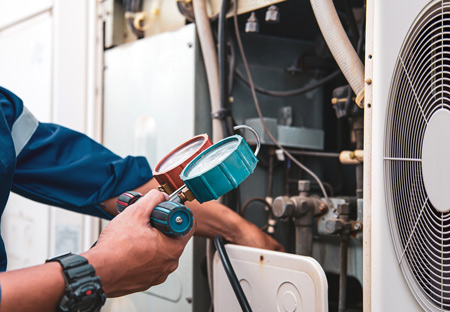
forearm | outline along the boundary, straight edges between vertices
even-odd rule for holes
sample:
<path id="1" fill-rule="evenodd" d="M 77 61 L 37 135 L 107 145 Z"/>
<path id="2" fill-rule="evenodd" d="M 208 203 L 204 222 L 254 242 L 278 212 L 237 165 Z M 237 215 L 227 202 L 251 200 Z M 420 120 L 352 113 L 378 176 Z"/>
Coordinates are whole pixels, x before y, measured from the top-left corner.
<path id="1" fill-rule="evenodd" d="M 24 269 L 6 272 L 0 274 L 1 295 L 0 310 L 3 312 L 15 311 L 13 312 L 28 311 L 56 311 L 56 307 L 64 292 L 65 284 L 60 263 L 47 263 L 45 264 Z"/>
<path id="2" fill-rule="evenodd" d="M 278 242 L 271 237 L 260 230 L 257 226 L 241 217 L 241 216 L 227 207 L 217 202 L 212 201 L 201 204 L 196 201 L 186 204 L 192 210 L 197 222 L 197 228 L 196 235 L 211 238 L 220 235 L 233 244 L 279 251 L 285 250 Z"/>
<path id="3" fill-rule="evenodd" d="M 241 230 L 240 226 L 249 225 L 251 224 L 236 213 L 227 207 L 217 202 L 213 201 L 201 204 L 197 200 L 185 203 L 192 211 L 198 223 L 195 235 L 209 238 L 213 238 L 217 235 L 221 235 L 227 240 L 231 242 L 236 242 L 241 234 Z"/>
<path id="4" fill-rule="evenodd" d="M 133 190 L 126 190 L 129 191 L 135 191 L 144 194 L 148 193 L 151 189 L 157 189 L 159 184 L 154 178 L 144 184 Z M 105 211 L 114 216 L 117 215 L 116 203 L 118 197 L 114 197 L 107 200 L 106 200 L 102 203 Z"/>

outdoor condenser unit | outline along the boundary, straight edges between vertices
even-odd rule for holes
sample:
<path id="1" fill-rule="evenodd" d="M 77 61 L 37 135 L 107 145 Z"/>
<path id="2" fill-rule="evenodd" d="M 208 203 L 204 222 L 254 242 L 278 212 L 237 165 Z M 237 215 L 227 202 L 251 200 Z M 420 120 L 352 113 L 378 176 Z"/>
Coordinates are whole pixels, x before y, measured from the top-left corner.
<path id="1" fill-rule="evenodd" d="M 366 88 L 365 111 L 365 151 L 364 238 L 365 242 L 364 275 L 364 311 L 450 311 L 450 0 L 435 1 L 415 0 L 369 0 L 367 4 Z"/>

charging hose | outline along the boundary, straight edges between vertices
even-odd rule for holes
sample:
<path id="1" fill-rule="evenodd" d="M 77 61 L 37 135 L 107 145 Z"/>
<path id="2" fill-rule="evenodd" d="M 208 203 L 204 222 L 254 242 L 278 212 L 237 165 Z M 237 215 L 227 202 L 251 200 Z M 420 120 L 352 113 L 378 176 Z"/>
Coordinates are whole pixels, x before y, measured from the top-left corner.
<path id="1" fill-rule="evenodd" d="M 238 300 L 243 312 L 250 312 L 252 311 L 245 295 L 237 277 L 232 266 L 226 251 L 222 237 L 218 235 L 214 240 L 215 246 L 217 250 L 225 271 L 235 294 Z"/>

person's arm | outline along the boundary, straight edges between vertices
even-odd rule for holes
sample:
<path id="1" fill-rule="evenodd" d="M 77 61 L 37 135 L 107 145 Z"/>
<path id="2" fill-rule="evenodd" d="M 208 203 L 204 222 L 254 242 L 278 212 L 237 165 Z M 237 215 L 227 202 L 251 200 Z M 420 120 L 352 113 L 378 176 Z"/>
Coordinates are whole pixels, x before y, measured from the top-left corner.
<path id="1" fill-rule="evenodd" d="M 153 189 L 147 196 L 128 208 L 108 224 L 101 234 L 95 247 L 82 254 L 94 268 L 102 283 L 104 290 L 108 297 L 114 297 L 145 290 L 152 286 L 164 282 L 168 275 L 178 267 L 178 260 L 182 253 L 186 244 L 195 230 L 195 225 L 188 235 L 174 238 L 163 234 L 149 226 L 148 221 L 154 207 L 165 199 L 164 195 Z M 54 262 L 24 269 L 0 273 L 0 282 L 2 293 L 0 307 L 1 312 L 40 311 L 55 311 L 57 304 L 63 295 L 65 284 L 61 267 L 58 263 Z"/>
<path id="2" fill-rule="evenodd" d="M 201 204 L 195 200 L 194 201 L 185 203 L 192 211 L 197 222 L 197 228 L 195 235 L 209 238 L 213 238 L 217 235 L 221 235 L 228 241 L 232 243 L 247 246 L 273 250 L 280 251 L 284 250 L 283 246 L 270 236 L 266 234 L 255 225 L 242 217 L 224 205 L 214 201 L 210 201 Z M 152 189 L 156 189 L 159 184 L 154 178 L 143 185 L 134 190 L 141 193 L 145 193 Z M 103 204 L 106 211 L 110 214 L 117 214 L 116 207 L 116 201 L 117 197 L 106 200 Z"/>

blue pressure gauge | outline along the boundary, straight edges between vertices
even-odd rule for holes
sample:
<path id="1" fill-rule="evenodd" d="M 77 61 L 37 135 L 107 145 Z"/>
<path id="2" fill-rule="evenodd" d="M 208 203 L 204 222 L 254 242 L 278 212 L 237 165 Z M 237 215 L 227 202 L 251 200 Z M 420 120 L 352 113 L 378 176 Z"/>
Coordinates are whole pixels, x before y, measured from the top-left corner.
<path id="1" fill-rule="evenodd" d="M 216 199 L 235 188 L 249 176 L 254 170 L 258 161 L 256 157 L 259 148 L 259 144 L 255 153 L 251 149 L 241 135 L 233 135 L 222 140 L 207 149 L 201 153 L 188 164 L 181 173 L 180 177 L 191 192 L 200 203 Z M 253 132 L 259 141 L 259 137 L 253 129 L 247 126 L 241 126 L 234 129 L 247 128 Z"/>

